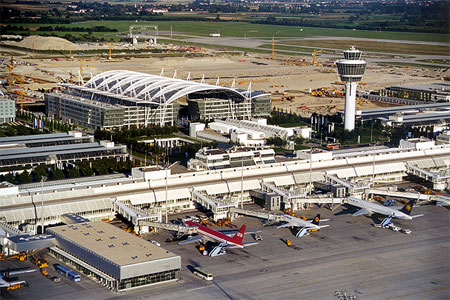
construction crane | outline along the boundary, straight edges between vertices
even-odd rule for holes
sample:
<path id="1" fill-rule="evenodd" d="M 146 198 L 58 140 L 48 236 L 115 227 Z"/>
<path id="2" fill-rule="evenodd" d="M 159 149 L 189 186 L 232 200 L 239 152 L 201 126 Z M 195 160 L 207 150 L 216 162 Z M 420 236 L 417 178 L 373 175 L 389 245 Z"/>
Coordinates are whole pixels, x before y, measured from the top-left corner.
<path id="1" fill-rule="evenodd" d="M 312 63 L 313 66 L 317 65 L 316 60 L 317 53 L 319 53 L 323 51 L 323 49 L 319 49 L 321 50 L 313 50 L 312 54 L 313 58 Z"/>
<path id="2" fill-rule="evenodd" d="M 111 57 L 112 49 L 112 45 L 110 43 L 106 43 L 106 45 L 109 45 L 109 55 L 108 60 L 112 60 L 112 55 Z"/>
<path id="3" fill-rule="evenodd" d="M 12 72 L 15 67 L 14 64 L 13 52 L 11 50 L 11 56 L 9 65 L 6 66 L 8 70 L 8 92 L 11 92 L 12 86 L 12 81 L 13 77 Z"/>

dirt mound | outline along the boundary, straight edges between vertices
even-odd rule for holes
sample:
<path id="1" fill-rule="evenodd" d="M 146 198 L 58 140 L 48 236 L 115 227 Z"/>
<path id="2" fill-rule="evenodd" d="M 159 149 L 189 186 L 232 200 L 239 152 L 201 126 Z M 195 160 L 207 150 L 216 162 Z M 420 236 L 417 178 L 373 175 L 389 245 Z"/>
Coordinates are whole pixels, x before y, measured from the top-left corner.
<path id="1" fill-rule="evenodd" d="M 38 50 L 71 50 L 69 49 L 76 50 L 80 50 L 79 46 L 65 39 L 57 37 L 30 36 L 15 44 L 20 47 Z"/>

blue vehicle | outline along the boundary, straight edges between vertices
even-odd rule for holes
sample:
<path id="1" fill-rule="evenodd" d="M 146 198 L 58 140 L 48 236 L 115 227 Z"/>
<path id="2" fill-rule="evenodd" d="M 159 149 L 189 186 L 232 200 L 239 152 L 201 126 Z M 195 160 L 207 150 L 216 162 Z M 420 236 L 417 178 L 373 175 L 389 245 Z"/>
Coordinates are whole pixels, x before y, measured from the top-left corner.
<path id="1" fill-rule="evenodd" d="M 64 276 L 75 282 L 77 282 L 81 281 L 81 276 L 77 273 L 64 266 L 58 264 L 55 268 L 57 272 L 58 272 Z"/>

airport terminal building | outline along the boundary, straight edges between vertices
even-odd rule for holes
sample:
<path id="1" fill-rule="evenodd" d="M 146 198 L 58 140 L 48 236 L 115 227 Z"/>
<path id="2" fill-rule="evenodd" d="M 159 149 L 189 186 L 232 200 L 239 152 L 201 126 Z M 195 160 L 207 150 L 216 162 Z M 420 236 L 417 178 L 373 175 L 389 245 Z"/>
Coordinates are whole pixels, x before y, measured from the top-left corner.
<path id="1" fill-rule="evenodd" d="M 55 246 L 50 248 L 50 252 L 58 258 L 88 276 L 98 281 L 112 290 L 121 291 L 163 282 L 176 280 L 181 266 L 181 257 L 112 225 L 101 221 L 95 222 L 85 222 L 48 228 L 47 233 L 55 237 Z"/>
<path id="2" fill-rule="evenodd" d="M 48 115 L 93 129 L 102 128 L 140 127 L 152 124 L 161 125 L 176 125 L 180 109 L 180 103 L 188 103 L 189 119 L 194 120 L 207 120 L 230 117 L 241 119 L 248 119 L 254 116 L 269 116 L 271 111 L 271 101 L 269 94 L 240 90 L 223 86 L 165 77 L 130 71 L 117 70 L 104 72 L 94 77 L 82 86 L 64 83 L 65 93 L 50 93 L 45 95 L 46 110 Z"/>

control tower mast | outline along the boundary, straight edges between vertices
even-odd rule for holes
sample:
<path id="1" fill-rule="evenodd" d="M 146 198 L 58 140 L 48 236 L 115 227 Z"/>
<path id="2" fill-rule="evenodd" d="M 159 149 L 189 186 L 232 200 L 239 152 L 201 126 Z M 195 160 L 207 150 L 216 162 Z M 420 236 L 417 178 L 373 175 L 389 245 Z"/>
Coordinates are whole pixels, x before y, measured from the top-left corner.
<path id="1" fill-rule="evenodd" d="M 349 131 L 354 130 L 355 126 L 355 110 L 356 92 L 356 88 L 358 84 L 361 80 L 366 68 L 367 64 L 364 60 L 361 60 L 361 51 L 357 50 L 353 45 L 350 49 L 344 51 L 344 58 L 336 62 L 337 67 L 339 75 L 340 75 L 341 81 L 345 82 L 345 106 L 344 125 L 344 129 Z"/>

